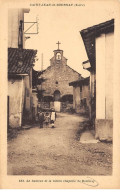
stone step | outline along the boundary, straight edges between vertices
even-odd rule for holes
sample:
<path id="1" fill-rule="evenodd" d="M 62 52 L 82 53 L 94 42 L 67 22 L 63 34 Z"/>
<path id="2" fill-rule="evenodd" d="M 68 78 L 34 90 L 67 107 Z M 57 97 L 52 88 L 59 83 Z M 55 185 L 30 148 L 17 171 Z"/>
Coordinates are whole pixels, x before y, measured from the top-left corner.
<path id="1" fill-rule="evenodd" d="M 82 133 L 80 139 L 80 143 L 98 143 L 99 141 L 100 140 L 96 140 L 94 135 L 93 135 L 91 131 L 86 131 Z"/>
<path id="2" fill-rule="evenodd" d="M 21 127 L 23 128 L 21 129 L 29 129 L 33 127 L 30 125 L 25 125 Z"/>

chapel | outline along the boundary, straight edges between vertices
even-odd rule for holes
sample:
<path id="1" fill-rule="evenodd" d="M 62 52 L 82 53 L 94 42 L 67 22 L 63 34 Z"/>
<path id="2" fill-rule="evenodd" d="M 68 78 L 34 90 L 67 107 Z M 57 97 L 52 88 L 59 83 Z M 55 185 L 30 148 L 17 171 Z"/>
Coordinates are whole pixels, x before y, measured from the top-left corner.
<path id="1" fill-rule="evenodd" d="M 67 60 L 64 56 L 63 54 L 63 50 L 62 50 L 59 48 L 60 42 L 58 42 L 58 49 L 54 50 L 54 55 L 50 60 L 50 66 L 45 70 L 44 71 L 42 75 L 43 81 L 41 85 L 40 84 L 39 89 L 42 89 L 43 95 L 42 105 L 43 103 L 44 107 L 51 108 L 55 107 L 54 108 L 55 110 L 59 112 L 61 111 L 63 112 L 67 111 L 72 110 L 73 106 L 73 90 L 72 86 L 69 86 L 69 83 L 73 81 L 81 79 L 81 74 L 80 74 L 73 69 L 67 65 Z"/>

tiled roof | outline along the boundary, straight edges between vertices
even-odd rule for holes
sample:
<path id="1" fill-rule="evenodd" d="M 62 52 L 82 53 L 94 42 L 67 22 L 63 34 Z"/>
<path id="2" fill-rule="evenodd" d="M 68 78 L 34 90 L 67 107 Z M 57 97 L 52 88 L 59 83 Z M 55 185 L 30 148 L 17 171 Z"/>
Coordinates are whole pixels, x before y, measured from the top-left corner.
<path id="1" fill-rule="evenodd" d="M 8 48 L 8 74 L 28 74 L 32 66 L 33 67 L 34 65 L 35 59 L 36 53 L 37 55 L 37 50 L 26 49 L 12 48 Z"/>
<path id="2" fill-rule="evenodd" d="M 97 25 L 95 25 L 91 27 L 89 27 L 80 31 L 80 33 L 82 37 L 85 47 L 88 57 L 92 67 L 92 69 L 95 69 L 96 60 L 95 53 L 95 38 L 100 36 L 100 35 L 104 33 L 106 34 L 114 31 L 114 19 L 107 21 L 103 23 L 101 23 Z"/>

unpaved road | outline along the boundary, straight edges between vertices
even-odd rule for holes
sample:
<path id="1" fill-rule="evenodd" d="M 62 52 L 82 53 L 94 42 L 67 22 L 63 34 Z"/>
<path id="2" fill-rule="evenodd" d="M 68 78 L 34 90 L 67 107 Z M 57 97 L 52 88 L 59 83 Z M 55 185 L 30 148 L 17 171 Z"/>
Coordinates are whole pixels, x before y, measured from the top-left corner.
<path id="1" fill-rule="evenodd" d="M 78 115 L 64 114 L 58 114 L 54 129 L 50 128 L 45 128 L 41 129 L 37 126 L 28 130 L 24 130 L 20 131 L 16 138 L 12 139 L 8 141 L 8 175 L 112 175 L 112 144 L 101 143 L 93 144 L 81 144 L 77 138 L 77 133 L 80 128 L 80 123 L 87 119 Z"/>

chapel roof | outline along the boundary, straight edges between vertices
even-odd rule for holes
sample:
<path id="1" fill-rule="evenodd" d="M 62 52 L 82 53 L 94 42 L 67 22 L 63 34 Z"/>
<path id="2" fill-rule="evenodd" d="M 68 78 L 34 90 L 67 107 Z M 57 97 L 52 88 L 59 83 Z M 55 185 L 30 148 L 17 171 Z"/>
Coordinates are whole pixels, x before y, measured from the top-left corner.
<path id="1" fill-rule="evenodd" d="M 66 64 L 65 66 L 69 69 L 75 73 L 77 73 L 81 78 L 81 73 L 78 72 L 68 65 Z M 42 71 L 45 72 L 50 69 L 51 69 L 52 66 L 51 65 L 49 66 L 44 70 Z"/>
<path id="2" fill-rule="evenodd" d="M 37 50 L 27 49 L 12 48 L 8 48 L 8 73 L 9 75 L 14 74 L 29 74 L 30 69 L 34 66 L 35 59 L 37 52 Z"/>

